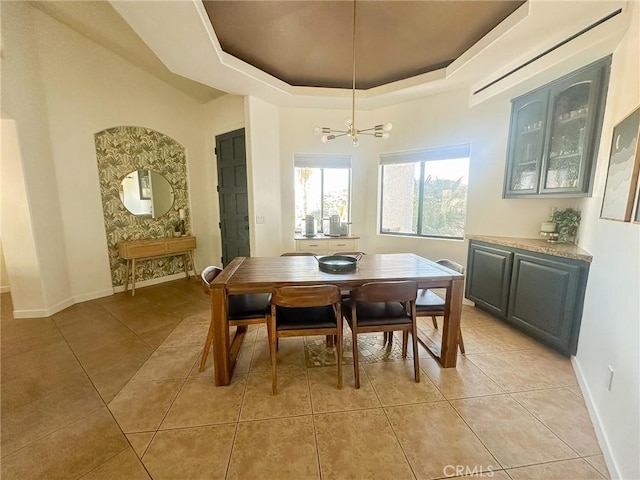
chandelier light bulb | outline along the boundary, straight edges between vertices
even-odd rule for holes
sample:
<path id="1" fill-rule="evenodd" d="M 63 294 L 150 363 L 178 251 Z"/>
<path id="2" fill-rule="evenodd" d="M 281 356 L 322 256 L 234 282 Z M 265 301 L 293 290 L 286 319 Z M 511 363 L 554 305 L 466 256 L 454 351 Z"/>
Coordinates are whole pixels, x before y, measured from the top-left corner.
<path id="1" fill-rule="evenodd" d="M 328 141 L 328 137 L 327 135 L 323 135 L 321 138 L 321 142 L 323 143 L 327 143 Z"/>
<path id="2" fill-rule="evenodd" d="M 322 134 L 322 128 L 319 126 L 315 126 L 313 129 L 314 134 L 319 135 L 321 132 Z"/>
<path id="3" fill-rule="evenodd" d="M 359 145 L 359 140 L 357 136 L 354 136 L 353 139 L 353 145 L 354 147 L 358 147 Z"/>
<path id="4" fill-rule="evenodd" d="M 347 127 L 351 127 L 353 124 L 353 120 L 351 116 L 347 116 L 346 118 L 345 116 L 344 122 Z"/>
<path id="5" fill-rule="evenodd" d="M 389 134 L 389 133 L 385 131 L 384 133 L 383 131 L 381 138 L 384 140 L 388 139 L 390 135 Z"/>
<path id="6" fill-rule="evenodd" d="M 385 125 L 384 123 L 383 129 L 386 133 L 387 132 L 391 131 L 393 127 L 392 123 L 386 123 Z M 387 137 L 382 136 L 384 137 L 382 138 L 388 138 L 388 134 L 387 133 Z"/>

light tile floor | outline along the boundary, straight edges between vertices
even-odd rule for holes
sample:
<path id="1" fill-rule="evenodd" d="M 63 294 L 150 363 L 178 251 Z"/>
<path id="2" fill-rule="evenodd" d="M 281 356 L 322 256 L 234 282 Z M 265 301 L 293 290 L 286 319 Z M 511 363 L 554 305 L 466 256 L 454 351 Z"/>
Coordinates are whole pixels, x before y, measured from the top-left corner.
<path id="1" fill-rule="evenodd" d="M 138 289 L 135 297 L 122 294 L 76 305 L 47 319 L 13 319 L 10 295 L 3 293 L 1 306 L 1 471 L 3 479 L 256 479 L 355 478 L 378 479 L 436 479 L 468 474 L 503 479 L 601 479 L 609 477 L 569 360 L 475 308 L 463 307 L 463 332 L 467 354 L 459 357 L 457 369 L 443 369 L 425 350 L 420 350 L 421 383 L 413 382 L 413 362 L 398 355 L 399 337 L 391 349 L 382 348 L 382 335 L 362 338 L 361 389 L 354 390 L 349 338 L 345 337 L 344 389 L 337 390 L 335 360 L 319 338 L 281 340 L 279 355 L 279 395 L 272 397 L 269 359 L 265 327 L 253 327 L 245 338 L 231 386 L 214 387 L 211 359 L 203 373 L 198 372 L 199 356 L 209 323 L 209 303 L 194 278 Z M 420 320 L 421 329 L 438 344 L 441 336 L 428 319 Z"/>

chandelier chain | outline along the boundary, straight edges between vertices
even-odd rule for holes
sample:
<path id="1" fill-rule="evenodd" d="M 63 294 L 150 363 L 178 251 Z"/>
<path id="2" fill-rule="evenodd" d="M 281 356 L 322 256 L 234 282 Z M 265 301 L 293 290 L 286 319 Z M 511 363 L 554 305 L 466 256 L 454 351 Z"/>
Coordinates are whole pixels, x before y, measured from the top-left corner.
<path id="1" fill-rule="evenodd" d="M 351 117 L 345 118 L 346 129 L 333 129 L 329 127 L 314 127 L 314 133 L 319 134 L 323 134 L 320 140 L 324 143 L 342 136 L 350 136 L 354 146 L 359 146 L 359 135 L 367 135 L 384 139 L 388 138 L 392 127 L 392 123 L 379 124 L 372 127 L 360 130 L 356 129 L 355 116 L 356 75 L 356 0 L 353 0 L 352 30 L 352 100 Z"/>

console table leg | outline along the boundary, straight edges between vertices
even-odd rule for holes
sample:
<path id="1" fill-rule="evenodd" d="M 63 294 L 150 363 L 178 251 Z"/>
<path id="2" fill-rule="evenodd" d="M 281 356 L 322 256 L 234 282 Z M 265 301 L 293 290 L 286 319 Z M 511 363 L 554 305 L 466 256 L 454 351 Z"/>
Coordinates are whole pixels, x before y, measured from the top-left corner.
<path id="1" fill-rule="evenodd" d="M 188 266 L 187 258 L 187 254 L 183 254 L 183 261 L 186 278 L 189 279 L 190 277 Z"/>
<path id="2" fill-rule="evenodd" d="M 129 259 L 127 259 L 126 264 L 125 283 L 125 291 L 124 289 L 125 295 L 128 289 L 129 278 L 130 270 L 130 264 L 131 260 Z"/>
<path id="3" fill-rule="evenodd" d="M 194 276 L 198 276 L 198 274 L 193 254 L 193 250 L 191 250 L 188 252 L 191 263 L 193 268 Z"/>
<path id="4" fill-rule="evenodd" d="M 135 296 L 135 286 L 136 276 L 135 278 L 136 272 L 136 260 L 134 257 L 132 260 L 132 296 Z"/>

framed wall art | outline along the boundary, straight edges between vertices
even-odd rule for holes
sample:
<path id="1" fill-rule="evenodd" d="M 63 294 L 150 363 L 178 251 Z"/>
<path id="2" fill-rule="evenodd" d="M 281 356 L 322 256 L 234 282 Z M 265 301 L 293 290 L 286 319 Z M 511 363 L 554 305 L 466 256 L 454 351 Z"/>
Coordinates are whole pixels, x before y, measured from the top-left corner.
<path id="1" fill-rule="evenodd" d="M 627 222 L 631 220 L 638 179 L 638 171 L 640 167 L 640 156 L 638 146 L 638 139 L 640 127 L 640 106 L 614 127 L 607 175 L 600 218 Z M 635 216 L 638 217 L 637 207 Z"/>

